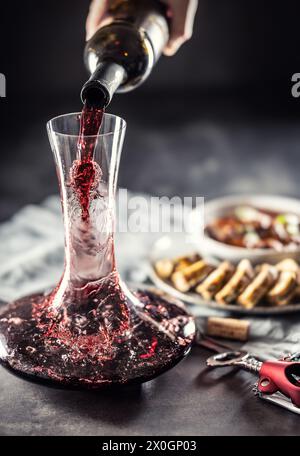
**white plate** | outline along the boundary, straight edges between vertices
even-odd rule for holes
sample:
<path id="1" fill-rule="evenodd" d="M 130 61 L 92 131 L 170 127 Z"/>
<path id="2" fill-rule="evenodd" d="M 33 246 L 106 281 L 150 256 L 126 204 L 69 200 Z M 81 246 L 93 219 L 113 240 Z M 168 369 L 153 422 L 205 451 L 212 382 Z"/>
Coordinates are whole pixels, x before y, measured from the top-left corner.
<path id="1" fill-rule="evenodd" d="M 197 250 L 204 255 L 212 256 L 230 261 L 236 263 L 242 259 L 247 257 L 253 264 L 263 262 L 276 263 L 288 257 L 300 260 L 300 246 L 292 250 L 287 248 L 282 251 L 277 251 L 271 248 L 267 249 L 253 249 L 231 246 L 213 239 L 206 235 L 202 236 L 199 232 L 199 225 L 196 221 L 198 217 L 195 208 L 190 217 L 189 230 L 191 234 Z M 204 206 L 204 221 L 206 225 L 230 210 L 237 206 L 246 206 L 248 205 L 263 209 L 267 209 L 285 213 L 294 213 L 300 216 L 300 200 L 291 198 L 273 195 L 235 195 L 233 196 L 227 196 L 219 198 L 206 202 Z"/>
<path id="2" fill-rule="evenodd" d="M 291 304 L 286 306 L 256 306 L 252 309 L 246 309 L 237 305 L 222 305 L 214 301 L 207 301 L 197 294 L 192 292 L 183 293 L 174 288 L 171 283 L 162 280 L 157 274 L 154 267 L 154 263 L 158 260 L 164 258 L 173 258 L 179 255 L 191 253 L 195 251 L 195 250 L 191 244 L 185 243 L 185 237 L 177 235 L 169 236 L 162 237 L 155 242 L 151 250 L 152 251 L 150 259 L 150 269 L 149 274 L 151 279 L 156 286 L 167 293 L 187 303 L 208 307 L 210 308 L 237 314 L 260 315 L 272 315 L 299 312 L 300 310 L 300 303 Z M 208 259 L 212 262 L 212 257 Z"/>

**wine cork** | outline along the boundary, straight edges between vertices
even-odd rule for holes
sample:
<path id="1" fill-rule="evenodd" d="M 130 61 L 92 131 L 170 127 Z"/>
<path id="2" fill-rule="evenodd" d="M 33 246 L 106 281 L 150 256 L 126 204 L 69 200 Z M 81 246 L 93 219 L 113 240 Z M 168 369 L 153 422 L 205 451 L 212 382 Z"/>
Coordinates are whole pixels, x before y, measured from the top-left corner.
<path id="1" fill-rule="evenodd" d="M 248 341 L 249 334 L 250 322 L 246 320 L 241 320 L 229 318 L 213 317 L 209 317 L 207 320 L 206 334 L 210 336 L 215 336 L 230 339 L 244 341 Z"/>

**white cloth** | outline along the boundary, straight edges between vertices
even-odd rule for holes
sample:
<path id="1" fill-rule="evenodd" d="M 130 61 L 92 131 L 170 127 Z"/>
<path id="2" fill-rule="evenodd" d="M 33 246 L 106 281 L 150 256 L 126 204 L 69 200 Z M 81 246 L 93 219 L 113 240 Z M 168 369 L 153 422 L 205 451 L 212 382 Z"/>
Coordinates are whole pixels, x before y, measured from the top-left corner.
<path id="1" fill-rule="evenodd" d="M 5 302 L 52 287 L 58 281 L 63 269 L 64 252 L 63 227 L 59 197 L 51 196 L 40 205 L 30 205 L 23 208 L 10 220 L 0 225 L 0 299 Z M 300 314 L 293 314 L 289 316 L 279 316 L 272 318 L 251 318 L 251 338 L 243 348 L 264 358 L 271 357 L 278 357 L 285 353 L 300 351 Z M 121 233 L 116 235 L 117 240 L 116 245 L 118 268 L 124 280 L 139 283 L 147 281 L 148 259 L 152 244 L 159 234 L 141 233 Z M 203 317 L 217 312 L 202 307 L 190 306 L 188 310 L 198 316 L 198 324 L 203 325 Z M 120 211 L 119 218 L 126 217 L 126 212 Z"/>

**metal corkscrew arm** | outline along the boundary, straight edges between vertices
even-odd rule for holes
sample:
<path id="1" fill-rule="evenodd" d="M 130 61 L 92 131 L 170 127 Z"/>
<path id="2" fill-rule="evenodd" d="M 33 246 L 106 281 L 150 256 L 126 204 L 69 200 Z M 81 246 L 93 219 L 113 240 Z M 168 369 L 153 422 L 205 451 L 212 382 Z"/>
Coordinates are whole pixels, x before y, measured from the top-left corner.
<path id="1" fill-rule="evenodd" d="M 212 367 L 237 366 L 254 373 L 259 373 L 262 366 L 262 362 L 251 356 L 247 352 L 241 351 L 233 351 L 231 352 L 227 352 L 218 354 L 211 357 L 207 359 L 207 366 Z"/>
<path id="2" fill-rule="evenodd" d="M 259 374 L 261 368 L 263 363 L 255 358 L 249 355 L 248 355 L 238 362 L 235 364 L 237 365 L 248 371 Z"/>

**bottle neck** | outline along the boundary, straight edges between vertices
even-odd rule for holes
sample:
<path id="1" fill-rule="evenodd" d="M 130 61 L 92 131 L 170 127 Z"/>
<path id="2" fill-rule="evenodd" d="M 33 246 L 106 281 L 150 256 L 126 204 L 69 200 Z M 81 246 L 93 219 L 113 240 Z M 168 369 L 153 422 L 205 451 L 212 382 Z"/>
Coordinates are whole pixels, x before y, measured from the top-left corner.
<path id="1" fill-rule="evenodd" d="M 109 104 L 114 94 L 120 85 L 125 81 L 127 74 L 123 66 L 111 61 L 105 61 L 99 63 L 88 81 L 83 86 L 81 93 L 81 98 L 83 102 L 87 102 L 88 106 L 94 106 L 103 109 Z"/>

